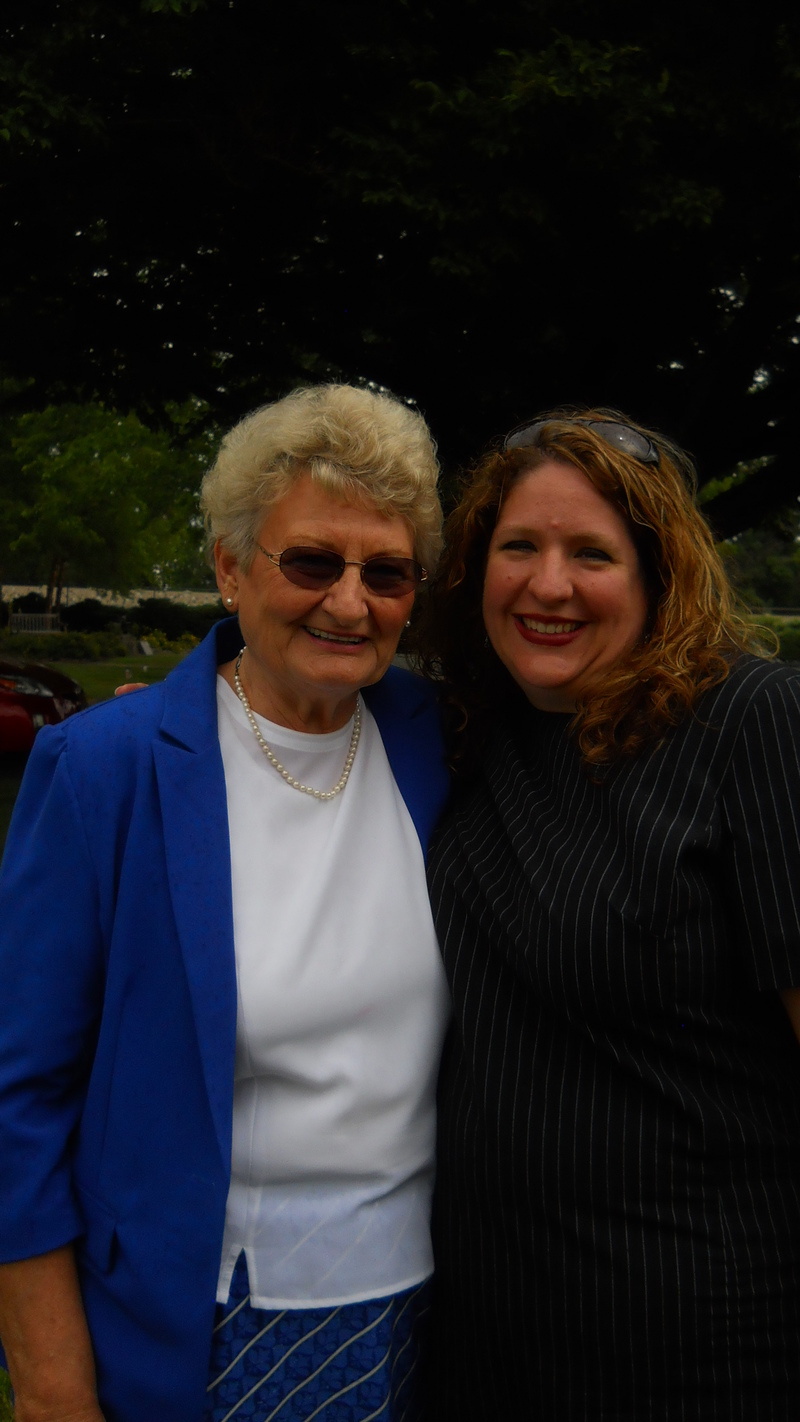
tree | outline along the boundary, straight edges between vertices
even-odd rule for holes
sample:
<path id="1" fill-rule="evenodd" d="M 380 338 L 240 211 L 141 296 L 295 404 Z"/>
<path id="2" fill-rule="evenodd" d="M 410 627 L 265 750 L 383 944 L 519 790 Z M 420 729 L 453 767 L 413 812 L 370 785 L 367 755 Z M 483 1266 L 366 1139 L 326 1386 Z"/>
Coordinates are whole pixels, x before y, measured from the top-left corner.
<path id="1" fill-rule="evenodd" d="M 800 508 L 791 508 L 774 513 L 757 528 L 746 530 L 720 546 L 729 573 L 745 602 L 751 607 L 800 609 Z"/>
<path id="2" fill-rule="evenodd" d="M 723 533 L 794 497 L 800 481 L 792 444 L 800 353 L 800 217 L 794 197 L 800 146 L 800 17 L 777 0 L 752 6 L 708 0 L 592 5 L 583 0 L 438 0 L 434 7 L 397 0 L 299 0 L 287 7 L 246 0 L 75 1 L 11 0 L 7 7 L 9 142 L 1 255 L 6 269 L 23 272 L 6 303 L 9 370 L 36 381 L 30 400 L 92 396 L 149 413 L 195 394 L 223 421 L 305 378 L 369 379 L 419 401 L 431 420 L 450 468 L 535 409 L 568 399 L 604 400 L 665 428 L 697 453 L 704 480 L 725 477 L 742 460 L 764 460 L 757 477 L 721 493 L 707 508 Z"/>
<path id="3" fill-rule="evenodd" d="M 202 446 L 178 448 L 165 430 L 152 431 L 134 414 L 124 415 L 98 404 L 66 404 L 18 416 L 9 443 L 17 468 L 19 498 L 6 500 L 8 552 L 48 582 L 48 605 L 59 607 L 64 580 L 125 592 L 132 586 L 161 586 L 174 568 L 199 561 L 200 523 L 196 506 L 196 491 L 204 460 Z M 191 413 L 177 411 L 176 419 L 189 424 Z"/>

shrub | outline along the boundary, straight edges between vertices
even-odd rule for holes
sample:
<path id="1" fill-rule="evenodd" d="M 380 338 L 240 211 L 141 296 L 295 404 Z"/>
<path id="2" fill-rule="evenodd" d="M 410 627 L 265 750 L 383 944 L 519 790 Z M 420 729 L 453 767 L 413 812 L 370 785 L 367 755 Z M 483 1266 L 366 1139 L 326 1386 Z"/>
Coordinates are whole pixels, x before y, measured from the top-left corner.
<path id="1" fill-rule="evenodd" d="M 97 633 L 107 631 L 111 623 L 118 627 L 125 620 L 125 610 L 118 607 L 109 606 L 94 598 L 87 598 L 62 609 L 60 613 L 62 624 L 71 632 Z"/>
<path id="2" fill-rule="evenodd" d="M 42 594 L 35 592 L 29 592 L 23 596 L 13 599 L 13 610 L 19 612 L 34 614 L 39 613 L 45 613 L 49 610 L 46 597 Z"/>
<path id="3" fill-rule="evenodd" d="M 37 661 L 86 660 L 97 660 L 127 655 L 125 644 L 118 634 L 103 632 L 91 634 L 73 632 L 40 634 L 14 633 L 0 633 L 0 651 Z"/>
<path id="4" fill-rule="evenodd" d="M 136 635 L 150 638 L 155 631 L 161 632 L 169 641 L 177 640 L 187 632 L 200 641 L 214 624 L 228 615 L 219 599 L 216 603 L 204 604 L 196 607 L 178 603 L 162 598 L 140 599 L 137 609 L 130 610 L 127 615 Z"/>
<path id="5" fill-rule="evenodd" d="M 201 639 L 189 632 L 184 632 L 177 638 L 168 638 L 160 629 L 143 629 L 139 635 L 141 639 L 146 640 L 153 649 L 175 652 L 187 652 L 193 649 Z"/>
<path id="6" fill-rule="evenodd" d="M 786 661 L 800 663 L 800 620 L 784 624 L 776 629 L 780 639 L 781 646 L 780 655 Z"/>
<path id="7" fill-rule="evenodd" d="M 779 656 L 783 661 L 800 663 L 800 620 L 785 620 L 765 613 L 755 615 L 753 619 L 759 625 L 769 627 L 778 637 L 780 643 Z"/>

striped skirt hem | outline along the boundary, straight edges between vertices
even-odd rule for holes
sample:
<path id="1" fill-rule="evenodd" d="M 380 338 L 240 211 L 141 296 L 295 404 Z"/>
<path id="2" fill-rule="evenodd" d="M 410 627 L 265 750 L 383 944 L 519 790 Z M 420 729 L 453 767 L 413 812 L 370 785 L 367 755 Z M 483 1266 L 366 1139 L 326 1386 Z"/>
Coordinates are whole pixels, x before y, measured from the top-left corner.
<path id="1" fill-rule="evenodd" d="M 245 1258 L 238 1259 L 227 1304 L 218 1306 L 212 1346 L 204 1422 L 354 1422 L 422 1422 L 420 1377 L 431 1292 L 430 1280 L 398 1295 L 328 1308 L 265 1310 L 250 1306 Z"/>

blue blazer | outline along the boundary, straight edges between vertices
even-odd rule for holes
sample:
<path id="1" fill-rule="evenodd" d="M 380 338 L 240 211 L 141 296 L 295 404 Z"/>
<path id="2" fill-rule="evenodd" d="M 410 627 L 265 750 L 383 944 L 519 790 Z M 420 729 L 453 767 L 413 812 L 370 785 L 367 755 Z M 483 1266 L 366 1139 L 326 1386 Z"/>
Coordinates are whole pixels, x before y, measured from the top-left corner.
<path id="1" fill-rule="evenodd" d="M 161 685 L 96 707 L 37 737 L 12 821 L 0 883 L 0 1260 L 26 1258 L 75 1240 L 84 1299 L 95 1350 L 100 1401 L 109 1422 L 195 1422 L 202 1416 L 230 1167 L 236 1012 L 229 845 L 224 776 L 218 741 L 215 672 L 242 645 L 237 622 L 224 621 Z M 365 694 L 424 849 L 448 791 L 434 694 L 427 683 L 395 668 Z"/>

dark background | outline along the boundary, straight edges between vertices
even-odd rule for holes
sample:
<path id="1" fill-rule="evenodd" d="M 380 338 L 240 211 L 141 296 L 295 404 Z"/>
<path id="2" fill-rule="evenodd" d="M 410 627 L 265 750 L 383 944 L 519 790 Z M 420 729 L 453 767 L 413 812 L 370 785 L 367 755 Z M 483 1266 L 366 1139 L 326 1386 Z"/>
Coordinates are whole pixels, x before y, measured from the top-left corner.
<path id="1" fill-rule="evenodd" d="M 55 604 L 62 584 L 117 588 L 204 585 L 195 491 L 222 428 L 300 382 L 338 379 L 382 385 L 422 408 L 434 429 L 450 491 L 458 468 L 519 421 L 557 402 L 606 402 L 672 434 L 697 457 L 704 501 L 740 587 L 754 607 L 800 607 L 800 465 L 795 454 L 800 336 L 800 11 L 796 3 L 701 0 L 436 0 L 5 0 L 0 28 L 0 583 L 45 583 Z"/>
<path id="2" fill-rule="evenodd" d="M 435 430 L 447 476 L 516 422 L 558 401 L 604 402 L 666 431 L 695 453 L 716 530 L 727 536 L 778 517 L 778 539 L 792 553 L 800 478 L 795 436 L 800 348 L 800 12 L 794 3 L 642 0 L 441 0 L 427 5 L 397 0 L 102 0 L 5 0 L 3 26 L 0 251 L 4 280 L 2 361 L 7 483 L 18 497 L 22 456 L 14 454 L 15 421 L 55 405 L 122 410 L 178 447 L 305 380 L 373 381 L 420 405 Z M 20 566 L 7 537 L 6 578 Z M 175 422 L 182 401 L 196 414 Z"/>

